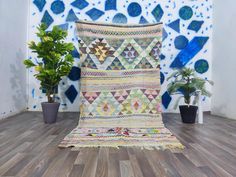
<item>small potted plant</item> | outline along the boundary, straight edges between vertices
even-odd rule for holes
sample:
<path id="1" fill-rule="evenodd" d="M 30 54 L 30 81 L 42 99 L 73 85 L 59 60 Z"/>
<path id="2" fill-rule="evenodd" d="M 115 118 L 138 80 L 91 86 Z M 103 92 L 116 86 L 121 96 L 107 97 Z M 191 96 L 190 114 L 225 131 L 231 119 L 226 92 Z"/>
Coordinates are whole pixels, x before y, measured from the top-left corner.
<path id="1" fill-rule="evenodd" d="M 205 85 L 207 82 L 213 86 L 213 82 L 209 80 L 204 79 L 197 77 L 194 70 L 189 68 L 183 68 L 174 72 L 171 76 L 166 79 L 168 80 L 173 79 L 173 80 L 167 87 L 168 93 L 173 95 L 174 94 L 178 94 L 182 95 L 178 98 L 174 107 L 176 109 L 179 104 L 179 102 L 183 97 L 186 104 L 187 105 L 180 105 L 179 108 L 183 123 L 195 123 L 196 115 L 198 107 L 194 105 L 196 105 L 196 92 L 201 90 L 201 94 L 210 98 L 211 94 L 210 92 L 206 90 Z M 193 101 L 191 98 L 194 97 Z"/>
<path id="2" fill-rule="evenodd" d="M 63 77 L 68 75 L 73 65 L 74 60 L 70 52 L 74 50 L 74 47 L 72 43 L 66 43 L 65 40 L 67 36 L 67 32 L 63 30 L 56 26 L 55 25 L 51 31 L 46 31 L 47 27 L 44 23 L 38 26 L 38 32 L 36 33 L 40 40 L 40 42 L 36 43 L 32 41 L 28 44 L 30 49 L 37 54 L 37 60 L 33 62 L 32 60 L 28 59 L 23 61 L 27 68 L 34 67 L 36 72 L 35 76 L 40 82 L 41 88 L 46 94 L 47 98 L 47 102 L 41 103 L 43 112 L 44 122 L 47 123 L 55 123 L 57 118 L 58 109 L 61 103 L 55 102 L 55 95 L 57 92 L 57 88 L 59 83 Z"/>

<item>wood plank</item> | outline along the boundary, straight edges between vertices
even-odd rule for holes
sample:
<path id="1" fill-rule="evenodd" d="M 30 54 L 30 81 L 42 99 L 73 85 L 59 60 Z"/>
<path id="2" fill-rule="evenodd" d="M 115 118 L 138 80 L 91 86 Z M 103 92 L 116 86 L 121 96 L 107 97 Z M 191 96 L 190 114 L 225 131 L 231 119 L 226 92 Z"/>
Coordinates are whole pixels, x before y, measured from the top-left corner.
<path id="1" fill-rule="evenodd" d="M 174 154 L 181 163 L 182 164 L 189 170 L 191 175 L 194 177 L 194 176 L 198 177 L 199 176 L 203 177 L 207 177 L 205 174 L 198 170 L 198 168 L 189 160 L 181 153 L 176 153 Z"/>
<path id="2" fill-rule="evenodd" d="M 57 147 L 60 142 L 71 130 L 77 126 L 78 120 L 78 113 L 59 113 L 58 123 L 52 125 L 44 124 L 42 118 L 42 113 L 36 112 L 26 112 L 0 121 L 0 176 L 35 177 L 52 177 L 56 176 L 83 177 L 121 177 L 125 176 L 140 177 L 171 177 L 190 176 L 192 177 L 203 176 L 229 177 L 236 176 L 235 165 L 236 167 L 236 121 L 222 118 L 205 114 L 204 123 L 203 125 L 194 124 L 196 125 L 182 124 L 179 114 L 164 114 L 163 119 L 166 127 L 184 143 L 186 149 L 177 153 L 166 150 L 162 151 L 154 150 L 151 151 L 138 148 L 128 148 L 122 147 L 118 149 L 114 148 L 77 148 L 71 149 L 69 148 L 61 149 Z"/>
<path id="3" fill-rule="evenodd" d="M 42 176 L 45 177 L 50 177 L 57 176 L 57 172 L 61 169 L 63 169 L 63 165 L 66 158 L 70 152 L 70 150 L 68 149 L 63 149 L 53 160 L 48 167 Z"/>
<path id="4" fill-rule="evenodd" d="M 25 155 L 25 157 L 18 162 L 11 168 L 5 173 L 4 172 L 3 176 L 16 176 L 17 173 L 23 168 L 31 161 L 33 156 L 31 155 Z"/>
<path id="5" fill-rule="evenodd" d="M 204 175 L 205 173 L 207 177 L 221 177 L 219 175 L 215 173 L 212 169 L 207 166 L 202 166 L 198 168 L 204 173 Z"/>
<path id="6" fill-rule="evenodd" d="M 76 158 L 78 154 L 78 152 L 74 151 L 70 151 L 70 152 L 63 163 L 63 168 L 61 168 L 58 170 L 57 177 L 67 177 L 69 176 L 74 164 Z"/>
<path id="7" fill-rule="evenodd" d="M 1 166 L 0 167 L 0 176 L 1 176 L 5 173 L 11 168 L 24 158 L 24 154 L 20 153 L 18 153 L 14 156 L 8 161 Z"/>
<path id="8" fill-rule="evenodd" d="M 108 176 L 111 177 L 121 177 L 120 170 L 119 160 L 119 156 L 118 153 L 109 153 L 109 157 L 108 168 Z M 113 149 L 115 148 L 110 148 Z"/>
<path id="9" fill-rule="evenodd" d="M 96 173 L 96 175 L 94 176 L 99 177 L 108 177 L 108 164 L 109 152 L 109 148 L 101 147 L 99 151 L 98 158 Z"/>
<path id="10" fill-rule="evenodd" d="M 82 165 L 80 164 L 84 165 L 87 160 L 87 156 L 89 155 L 89 150 L 86 148 L 80 148 L 80 150 L 74 164 L 77 165 Z"/>
<path id="11" fill-rule="evenodd" d="M 131 150 L 131 153 L 129 153 L 130 164 L 131 164 L 133 172 L 134 172 L 134 176 L 137 177 L 143 177 L 143 174 L 139 165 L 136 157 Z M 128 151 L 128 153 L 130 151 L 130 147 Z"/>
<path id="12" fill-rule="evenodd" d="M 87 161 L 85 162 L 85 166 L 83 172 L 82 177 L 95 177 L 97 166 L 98 154 L 99 148 L 87 148 L 89 149 L 89 153 L 87 157 Z"/>
<path id="13" fill-rule="evenodd" d="M 37 154 L 33 160 L 26 166 L 17 173 L 17 176 L 22 177 L 34 176 L 35 177 L 40 176 L 44 175 L 43 174 L 46 170 L 50 164 L 58 154 L 59 153 L 60 153 L 58 148 L 51 148 L 49 147 L 45 149 L 44 148 L 42 152 Z"/>
<path id="14" fill-rule="evenodd" d="M 165 169 L 165 167 L 161 161 L 161 158 L 157 155 L 158 154 L 154 152 L 156 151 L 146 151 L 144 152 L 147 157 L 148 161 L 149 161 L 150 165 L 152 168 L 156 176 L 160 176 L 165 177 L 172 176 L 168 174 L 168 170 Z"/>
<path id="15" fill-rule="evenodd" d="M 141 149 L 137 148 L 136 150 L 135 148 L 135 154 L 139 165 L 141 169 L 142 173 L 144 177 L 148 177 L 152 176 L 154 177 L 155 175 L 153 170 L 150 165 L 148 160 L 147 159 L 147 158 L 144 153 Z"/>
<path id="16" fill-rule="evenodd" d="M 121 177 L 134 177 L 134 175 L 130 161 L 126 160 L 125 162 L 125 160 L 121 160 L 120 163 L 120 169 Z"/>
<path id="17" fill-rule="evenodd" d="M 74 165 L 70 173 L 69 177 L 81 177 L 83 172 L 84 166 L 85 165 Z"/>

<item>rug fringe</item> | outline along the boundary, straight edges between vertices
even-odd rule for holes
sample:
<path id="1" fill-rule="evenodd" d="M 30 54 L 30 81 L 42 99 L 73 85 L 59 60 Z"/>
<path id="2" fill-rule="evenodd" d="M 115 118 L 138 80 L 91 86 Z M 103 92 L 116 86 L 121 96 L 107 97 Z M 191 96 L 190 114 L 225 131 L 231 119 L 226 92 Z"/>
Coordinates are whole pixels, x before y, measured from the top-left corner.
<path id="1" fill-rule="evenodd" d="M 168 149 L 173 150 L 184 150 L 185 148 L 186 147 L 179 143 L 174 145 L 173 144 L 171 145 L 163 145 L 157 146 L 149 145 L 145 146 L 133 145 L 124 145 L 120 146 L 114 145 L 83 145 L 67 146 L 59 145 L 60 148 L 66 148 L 70 147 L 73 149 L 71 149 L 72 151 L 79 150 L 79 148 L 97 148 L 101 147 L 112 148 L 120 149 L 122 147 L 137 148 L 141 148 L 143 150 L 164 150 Z"/>

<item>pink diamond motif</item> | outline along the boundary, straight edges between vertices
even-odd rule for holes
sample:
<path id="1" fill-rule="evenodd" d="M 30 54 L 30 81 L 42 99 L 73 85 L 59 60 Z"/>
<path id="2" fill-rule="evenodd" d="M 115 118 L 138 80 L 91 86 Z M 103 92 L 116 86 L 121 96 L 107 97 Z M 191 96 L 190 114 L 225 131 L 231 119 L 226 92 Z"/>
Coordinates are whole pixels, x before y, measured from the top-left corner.
<path id="1" fill-rule="evenodd" d="M 145 89 L 141 89 L 141 90 L 144 94 L 149 100 L 150 101 L 151 101 L 156 98 L 159 94 L 160 91 L 158 90 L 153 90 Z"/>
<path id="2" fill-rule="evenodd" d="M 100 92 L 82 92 L 83 95 L 90 104 L 92 104 L 100 94 Z"/>
<path id="3" fill-rule="evenodd" d="M 130 90 L 119 90 L 121 91 L 111 92 L 115 99 L 120 103 L 122 103 L 128 96 L 130 92 Z"/>

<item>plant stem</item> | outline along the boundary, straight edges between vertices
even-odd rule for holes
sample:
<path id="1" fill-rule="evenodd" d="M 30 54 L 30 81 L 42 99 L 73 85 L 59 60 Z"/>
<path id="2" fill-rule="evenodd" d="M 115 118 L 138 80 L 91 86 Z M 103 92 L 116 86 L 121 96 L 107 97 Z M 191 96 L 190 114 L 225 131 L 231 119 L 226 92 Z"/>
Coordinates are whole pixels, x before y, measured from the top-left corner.
<path id="1" fill-rule="evenodd" d="M 52 97 L 50 93 L 48 96 L 47 94 L 47 98 L 49 103 L 53 103 L 54 101 L 53 97 Z"/>
<path id="2" fill-rule="evenodd" d="M 189 108 L 190 102 L 190 98 L 191 100 L 189 87 L 187 87 L 187 94 L 186 92 L 187 95 L 185 97 L 185 104 L 186 102 Z M 190 81 L 190 77 L 187 77 L 187 85 L 189 85 Z"/>
<path id="3" fill-rule="evenodd" d="M 185 103 L 188 105 L 190 105 L 191 99 L 192 98 L 188 95 L 187 95 L 183 98 L 185 98 Z"/>
<path id="4" fill-rule="evenodd" d="M 47 96 L 48 101 L 49 103 L 53 103 L 54 101 L 54 96 L 51 95 L 53 95 L 53 91 L 52 90 L 48 90 L 46 94 Z"/>

